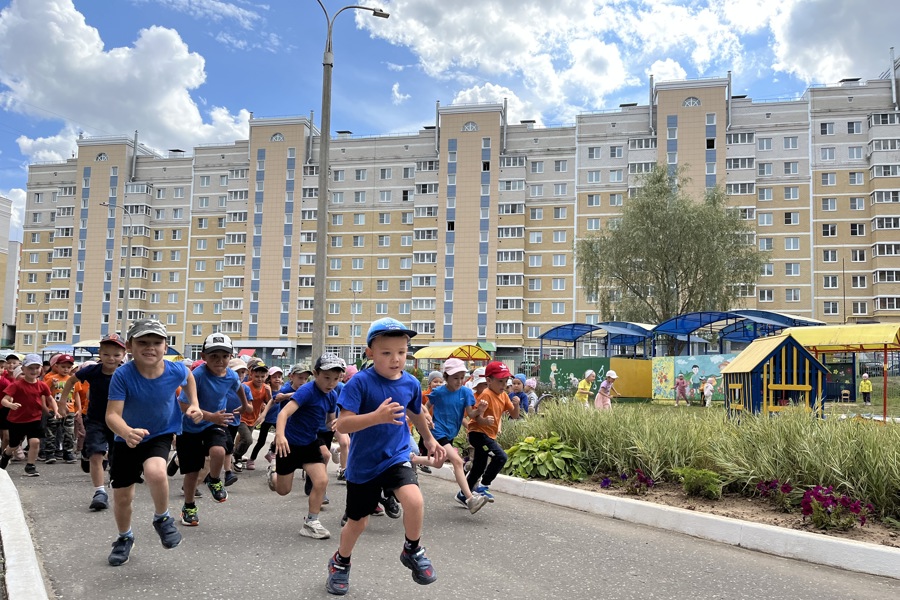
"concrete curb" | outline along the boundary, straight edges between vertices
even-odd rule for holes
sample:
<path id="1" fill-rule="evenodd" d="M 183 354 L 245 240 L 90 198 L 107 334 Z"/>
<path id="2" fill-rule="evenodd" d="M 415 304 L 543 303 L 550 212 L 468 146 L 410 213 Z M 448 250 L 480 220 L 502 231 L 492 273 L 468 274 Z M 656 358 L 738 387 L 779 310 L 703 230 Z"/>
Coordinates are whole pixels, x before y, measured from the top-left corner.
<path id="1" fill-rule="evenodd" d="M 749 522 L 636 500 L 501 475 L 491 484 L 491 492 L 497 491 L 629 522 L 640 524 L 788 558 L 869 574 L 900 579 L 900 549 L 861 542 L 832 538 L 828 536 Z M 448 464 L 440 469 L 432 469 L 432 474 L 442 479 L 455 481 L 452 469 Z"/>
<path id="2" fill-rule="evenodd" d="M 5 470 L 0 471 L 0 533 L 5 561 L 5 586 L 9 600 L 47 600 L 48 596 L 42 573 L 35 551 L 31 535 L 25 519 L 17 489 Z"/>

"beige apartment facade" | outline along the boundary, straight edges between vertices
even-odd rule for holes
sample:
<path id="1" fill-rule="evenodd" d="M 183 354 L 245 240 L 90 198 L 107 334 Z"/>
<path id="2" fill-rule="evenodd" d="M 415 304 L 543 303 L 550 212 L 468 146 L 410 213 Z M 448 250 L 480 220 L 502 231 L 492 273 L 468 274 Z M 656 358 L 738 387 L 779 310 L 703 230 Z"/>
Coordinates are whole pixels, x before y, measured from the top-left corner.
<path id="1" fill-rule="evenodd" d="M 369 322 L 383 316 L 396 316 L 418 332 L 414 345 L 477 343 L 497 348 L 498 356 L 530 362 L 538 359 L 540 334 L 559 324 L 608 320 L 579 286 L 573 250 L 576 239 L 615 225 L 642 175 L 658 163 L 687 171 L 691 193 L 699 197 L 708 186 L 724 186 L 731 206 L 756 227 L 752 242 L 771 256 L 757 282 L 749 282 L 738 304 L 835 322 L 900 321 L 900 123 L 890 79 L 811 88 L 796 101 L 760 102 L 732 94 L 730 78 L 650 83 L 650 102 L 579 115 L 572 126 L 541 127 L 530 121 L 509 123 L 504 104 L 438 106 L 434 123 L 413 134 L 359 137 L 339 131 L 331 146 L 326 240 L 317 240 L 318 132 L 306 117 L 251 120 L 249 139 L 162 153 L 146 148 L 135 138 L 82 138 L 74 159 L 29 167 L 16 346 L 27 349 L 77 343 L 121 328 L 127 279 L 129 320 L 151 315 L 168 324 L 171 345 L 195 357 L 205 336 L 214 331 L 228 332 L 240 346 L 276 362 L 307 358 L 311 347 L 316 244 L 327 243 L 327 347 L 348 357 L 360 355 Z M 703 232 L 671 232 L 699 238 Z"/>

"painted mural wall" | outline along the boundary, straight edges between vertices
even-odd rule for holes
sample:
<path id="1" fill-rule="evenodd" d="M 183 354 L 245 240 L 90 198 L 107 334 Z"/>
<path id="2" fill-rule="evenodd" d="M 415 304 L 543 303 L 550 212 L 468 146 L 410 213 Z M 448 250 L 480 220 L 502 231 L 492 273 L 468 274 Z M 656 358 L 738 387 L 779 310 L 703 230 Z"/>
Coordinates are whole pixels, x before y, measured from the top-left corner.
<path id="1" fill-rule="evenodd" d="M 652 399 L 675 400 L 674 382 L 677 376 L 682 373 L 688 382 L 688 395 L 690 402 L 701 401 L 703 385 L 709 377 L 715 377 L 713 400 L 724 401 L 724 381 L 721 374 L 721 368 L 731 362 L 738 355 L 734 354 L 719 354 L 713 355 L 658 357 L 652 359 Z"/>

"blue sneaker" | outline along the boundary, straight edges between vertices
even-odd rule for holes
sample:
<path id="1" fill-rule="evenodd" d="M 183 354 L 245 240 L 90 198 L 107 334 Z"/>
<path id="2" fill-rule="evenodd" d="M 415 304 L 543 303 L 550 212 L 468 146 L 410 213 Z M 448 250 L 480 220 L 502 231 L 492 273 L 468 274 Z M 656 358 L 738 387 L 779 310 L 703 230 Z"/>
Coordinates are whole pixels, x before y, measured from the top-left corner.
<path id="1" fill-rule="evenodd" d="M 412 577 L 415 582 L 421 585 L 426 585 L 434 582 L 437 578 L 432 563 L 425 555 L 425 548 L 420 546 L 415 552 L 409 553 L 405 548 L 400 556 L 401 563 L 412 571 Z"/>
<path id="2" fill-rule="evenodd" d="M 176 547 L 182 542 L 182 536 L 175 527 L 174 520 L 170 515 L 153 521 L 153 526 L 157 533 L 164 548 L 171 549 Z"/>
<path id="3" fill-rule="evenodd" d="M 119 536 L 112 545 L 112 550 L 108 558 L 109 564 L 113 566 L 120 566 L 128 562 L 131 550 L 134 544 L 134 538 L 130 536 Z"/>
<path id="4" fill-rule="evenodd" d="M 336 595 L 345 595 L 349 589 L 349 578 L 350 564 L 344 565 L 337 562 L 334 555 L 329 559 L 328 570 L 328 576 L 326 582 L 326 591 L 331 594 Z"/>
<path id="5" fill-rule="evenodd" d="M 489 502 L 494 503 L 494 496 L 490 492 L 488 486 L 477 486 L 473 491 L 473 492 L 481 495 L 487 498 Z"/>
<path id="6" fill-rule="evenodd" d="M 465 507 L 467 507 L 466 500 L 465 496 L 463 495 L 462 491 L 459 491 L 455 497 L 456 501 L 463 505 Z"/>

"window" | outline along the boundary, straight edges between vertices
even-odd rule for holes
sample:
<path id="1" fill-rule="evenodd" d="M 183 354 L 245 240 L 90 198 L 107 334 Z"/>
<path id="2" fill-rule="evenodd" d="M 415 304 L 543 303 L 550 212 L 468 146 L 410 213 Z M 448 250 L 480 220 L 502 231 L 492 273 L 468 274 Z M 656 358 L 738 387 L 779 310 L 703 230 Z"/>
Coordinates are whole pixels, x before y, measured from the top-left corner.
<path id="1" fill-rule="evenodd" d="M 863 173 L 861 172 L 849 172 L 849 185 L 864 185 Z"/>
<path id="2" fill-rule="evenodd" d="M 822 198 L 822 211 L 836 211 L 837 209 L 836 205 L 838 200 L 835 198 Z"/>
<path id="3" fill-rule="evenodd" d="M 800 212 L 784 212 L 784 225 L 799 225 L 800 221 Z"/>
<path id="4" fill-rule="evenodd" d="M 798 149 L 799 145 L 799 136 L 785 136 L 783 139 L 783 149 Z"/>
<path id="5" fill-rule="evenodd" d="M 862 121 L 848 121 L 847 126 L 847 134 L 862 134 Z"/>
<path id="6" fill-rule="evenodd" d="M 773 174 L 772 163 L 763 163 L 761 162 L 757 164 L 758 176 L 770 176 Z"/>
<path id="7" fill-rule="evenodd" d="M 772 289 L 758 289 L 758 298 L 759 302 L 773 302 L 774 294 Z"/>
<path id="8" fill-rule="evenodd" d="M 834 122 L 826 122 L 820 124 L 820 131 L 821 135 L 834 135 Z"/>
<path id="9" fill-rule="evenodd" d="M 823 262 L 830 263 L 837 263 L 837 250 L 832 249 L 823 250 Z"/>
<path id="10" fill-rule="evenodd" d="M 827 275 L 823 277 L 823 289 L 838 289 L 838 276 L 834 275 Z"/>
<path id="11" fill-rule="evenodd" d="M 622 206 L 623 202 L 623 194 L 619 193 L 610 194 L 610 206 Z"/>
<path id="12" fill-rule="evenodd" d="M 800 249 L 799 237 L 785 237 L 785 250 L 792 251 L 796 251 Z"/>
<path id="13" fill-rule="evenodd" d="M 765 188 L 759 187 L 761 188 L 757 188 L 757 195 L 759 201 L 771 201 L 773 198 L 773 192 L 772 188 Z"/>
<path id="14" fill-rule="evenodd" d="M 765 277 L 769 277 L 774 275 L 774 265 L 771 263 L 764 263 L 762 266 L 760 275 Z"/>
<path id="15" fill-rule="evenodd" d="M 785 263 L 785 275 L 791 277 L 800 275 L 800 263 L 787 262 L 789 263 Z"/>
<path id="16" fill-rule="evenodd" d="M 553 267 L 562 267 L 566 266 L 566 254 L 553 254 Z"/>
<path id="17" fill-rule="evenodd" d="M 567 172 L 567 160 L 554 160 L 554 172 Z"/>
<path id="18" fill-rule="evenodd" d="M 551 302 L 551 314 L 565 314 L 565 302 Z"/>
<path id="19" fill-rule="evenodd" d="M 851 287 L 855 289 L 863 289 L 867 288 L 867 276 L 863 275 L 851 276 Z"/>
<path id="20" fill-rule="evenodd" d="M 828 315 L 838 315 L 838 303 L 834 301 L 827 301 L 823 303 L 823 314 Z"/>
<path id="21" fill-rule="evenodd" d="M 864 223 L 850 223 L 850 236 L 866 236 L 866 227 Z"/>
<path id="22" fill-rule="evenodd" d="M 597 146 L 588 148 L 588 159 L 601 159 L 601 147 Z"/>
<path id="23" fill-rule="evenodd" d="M 799 194 L 800 188 L 797 186 L 785 186 L 783 192 L 784 190 L 784 200 L 799 200 Z"/>
<path id="24" fill-rule="evenodd" d="M 826 186 L 836 186 L 836 173 L 821 173 L 821 185 Z"/>
<path id="25" fill-rule="evenodd" d="M 796 161 L 787 161 L 783 163 L 784 175 L 797 175 L 799 172 L 799 163 Z"/>
<path id="26" fill-rule="evenodd" d="M 613 145 L 615 146 L 610 146 L 609 153 L 609 158 L 623 158 L 623 146 Z M 654 148 L 655 146 L 655 138 L 651 140 L 654 142 Z"/>
<path id="27" fill-rule="evenodd" d="M 785 291 L 785 302 L 800 302 L 800 288 L 787 288 Z"/>
<path id="28" fill-rule="evenodd" d="M 610 171 L 609 178 L 609 183 L 620 183 L 624 181 L 624 171 L 621 169 L 615 169 Z"/>
<path id="29" fill-rule="evenodd" d="M 567 207 L 556 207 L 552 210 L 554 210 L 554 219 L 565 219 L 567 216 Z"/>
<path id="30" fill-rule="evenodd" d="M 866 250 L 851 250 L 851 262 L 866 262 Z"/>
<path id="31" fill-rule="evenodd" d="M 864 301 L 854 301 L 852 304 L 852 315 L 865 315 L 869 313 L 867 307 L 868 303 Z"/>
<path id="32" fill-rule="evenodd" d="M 591 170 L 593 171 L 588 171 L 587 176 L 587 183 L 601 183 L 601 170 Z"/>
<path id="33" fill-rule="evenodd" d="M 855 159 L 863 159 L 863 146 L 850 146 L 848 149 L 848 158 L 852 160 Z"/>
<path id="34" fill-rule="evenodd" d="M 538 268 L 542 266 L 542 255 L 538 255 L 532 254 L 534 255 L 529 255 L 529 267 Z"/>
<path id="35" fill-rule="evenodd" d="M 773 238 L 763 237 L 758 238 L 759 250 L 764 251 L 771 251 L 773 248 Z"/>
<path id="36" fill-rule="evenodd" d="M 757 138 L 757 142 L 758 150 L 763 151 L 768 151 L 772 150 L 772 138 Z"/>
<path id="37" fill-rule="evenodd" d="M 821 147 L 820 150 L 820 157 L 822 161 L 835 161 L 835 147 Z"/>
<path id="38" fill-rule="evenodd" d="M 553 243 L 565 243 L 567 238 L 566 231 L 561 230 L 557 230 L 553 232 Z"/>
<path id="39" fill-rule="evenodd" d="M 563 278 L 552 278 L 552 289 L 555 291 L 564 291 L 566 288 L 566 280 Z"/>
<path id="40" fill-rule="evenodd" d="M 567 193 L 567 183 L 555 183 L 554 186 L 554 196 L 565 196 Z"/>
<path id="41" fill-rule="evenodd" d="M 766 212 L 760 212 L 757 214 L 758 226 L 773 226 L 773 214 Z"/>

